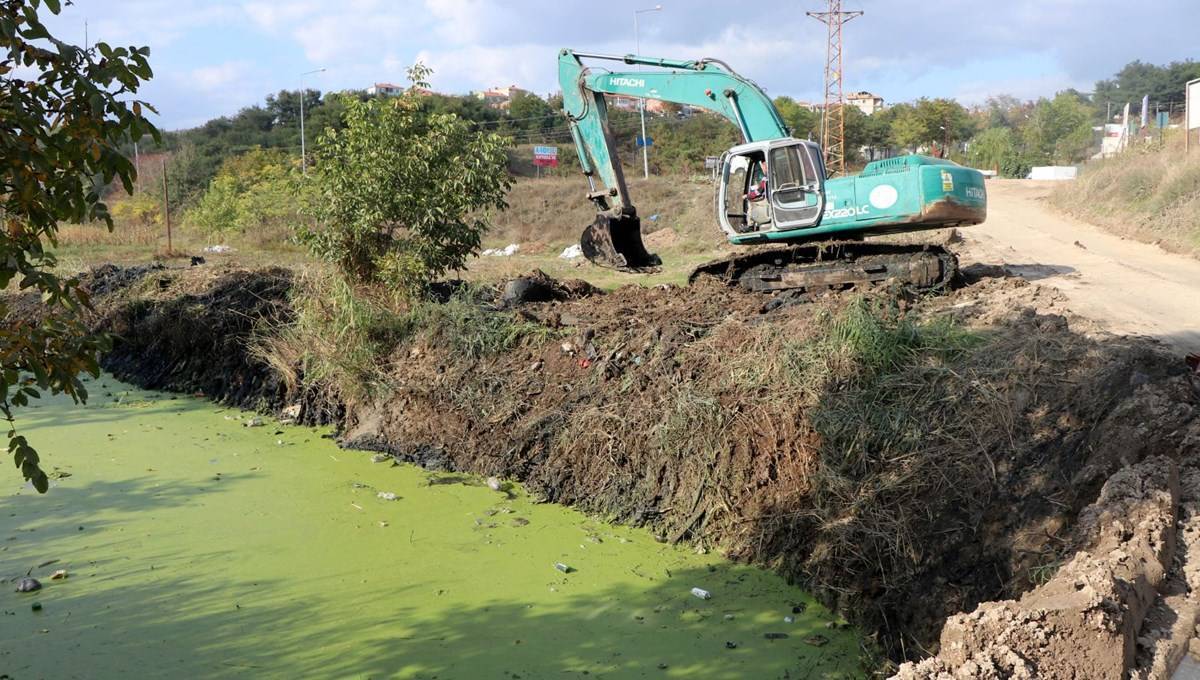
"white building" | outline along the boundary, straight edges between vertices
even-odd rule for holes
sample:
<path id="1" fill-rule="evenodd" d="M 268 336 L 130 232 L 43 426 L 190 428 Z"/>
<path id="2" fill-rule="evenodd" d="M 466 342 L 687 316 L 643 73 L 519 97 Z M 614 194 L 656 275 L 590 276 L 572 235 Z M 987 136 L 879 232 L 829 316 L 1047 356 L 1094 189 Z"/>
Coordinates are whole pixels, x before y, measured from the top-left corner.
<path id="1" fill-rule="evenodd" d="M 847 97 L 847 103 L 857 107 L 866 115 L 870 115 L 884 108 L 884 99 L 867 91 L 861 91 L 852 94 Z"/>

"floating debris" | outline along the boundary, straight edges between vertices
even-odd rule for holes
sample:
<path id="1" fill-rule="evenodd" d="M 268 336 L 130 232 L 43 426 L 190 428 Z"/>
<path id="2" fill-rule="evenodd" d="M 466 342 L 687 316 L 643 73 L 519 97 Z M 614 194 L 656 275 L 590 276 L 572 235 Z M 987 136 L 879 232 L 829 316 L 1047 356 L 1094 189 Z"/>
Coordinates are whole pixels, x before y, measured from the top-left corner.
<path id="1" fill-rule="evenodd" d="M 764 633 L 764 638 L 769 640 L 773 640 L 786 639 L 789 637 L 787 633 L 773 632 Z"/>
<path id="2" fill-rule="evenodd" d="M 385 453 L 375 453 L 371 458 L 371 463 L 381 463 L 389 460 L 393 457 L 389 454 Z"/>
<path id="3" fill-rule="evenodd" d="M 377 497 L 383 500 L 388 501 L 393 501 L 398 500 L 399 497 L 394 492 L 387 492 L 381 491 L 377 493 Z"/>
<path id="4" fill-rule="evenodd" d="M 726 641 L 724 646 L 728 649 L 735 649 L 738 647 L 738 643 L 734 641 Z"/>
<path id="5" fill-rule="evenodd" d="M 42 584 L 36 578 L 28 577 L 22 577 L 17 583 L 16 592 L 31 592 L 39 590 L 42 588 Z"/>
<path id="6" fill-rule="evenodd" d="M 246 427 L 260 427 L 264 425 L 263 418 L 255 416 L 242 424 Z"/>
<path id="7" fill-rule="evenodd" d="M 68 572 L 64 569 L 59 569 L 52 573 L 51 577 L 50 575 L 51 580 L 62 580 L 68 578 Z"/>
<path id="8" fill-rule="evenodd" d="M 712 596 L 710 592 L 706 590 L 697 587 L 693 587 L 690 592 L 696 597 L 705 600 L 711 599 Z"/>
<path id="9" fill-rule="evenodd" d="M 810 645 L 818 647 L 822 646 L 828 643 L 829 640 L 825 636 L 817 634 L 819 635 L 814 635 L 804 638 L 804 642 Z"/>
<path id="10" fill-rule="evenodd" d="M 571 573 L 575 570 L 573 568 L 561 562 L 554 563 L 554 568 L 559 571 L 563 573 Z"/>
<path id="11" fill-rule="evenodd" d="M 497 477 L 491 476 L 486 479 L 486 484 L 491 490 L 496 491 L 500 491 L 502 487 L 502 481 Z"/>

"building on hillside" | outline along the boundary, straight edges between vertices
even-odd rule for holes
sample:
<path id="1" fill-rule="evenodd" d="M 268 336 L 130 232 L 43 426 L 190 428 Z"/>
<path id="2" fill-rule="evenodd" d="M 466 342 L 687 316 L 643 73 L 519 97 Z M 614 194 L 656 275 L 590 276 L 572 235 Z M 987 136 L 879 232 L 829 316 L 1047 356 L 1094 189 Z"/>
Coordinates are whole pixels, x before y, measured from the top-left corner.
<path id="1" fill-rule="evenodd" d="M 860 91 L 847 96 L 847 103 L 857 107 L 866 115 L 870 115 L 884 108 L 884 99 L 867 91 Z"/>
<path id="2" fill-rule="evenodd" d="M 491 88 L 474 94 L 479 99 L 480 99 L 488 106 L 495 109 L 506 110 L 510 105 L 512 98 L 520 94 L 533 94 L 515 85 L 506 86 Z"/>
<path id="3" fill-rule="evenodd" d="M 404 89 L 403 87 L 391 83 L 381 82 L 374 84 L 366 90 L 367 94 L 373 96 L 397 96 L 403 93 Z"/>

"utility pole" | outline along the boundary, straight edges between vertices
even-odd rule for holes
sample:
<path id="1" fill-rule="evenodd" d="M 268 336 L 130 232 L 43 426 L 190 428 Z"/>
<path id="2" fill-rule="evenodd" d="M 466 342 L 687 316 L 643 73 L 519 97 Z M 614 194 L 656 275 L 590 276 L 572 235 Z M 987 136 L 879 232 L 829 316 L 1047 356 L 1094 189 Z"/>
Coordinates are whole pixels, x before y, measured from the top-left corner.
<path id="1" fill-rule="evenodd" d="M 641 135 L 643 152 L 644 172 L 644 176 L 647 180 L 649 175 L 648 168 L 648 141 L 646 132 L 645 109 L 645 98 L 639 98 L 639 107 L 641 126 Z M 656 5 L 655 7 L 641 10 L 635 10 L 634 14 L 635 24 L 635 43 L 637 56 L 641 56 L 640 45 L 639 22 L 639 15 L 643 13 L 657 12 L 662 10 L 662 5 Z"/>
<path id="2" fill-rule="evenodd" d="M 301 141 L 302 163 L 302 175 L 306 176 L 306 148 L 304 122 L 304 101 L 306 93 L 304 83 L 305 76 L 317 73 L 324 72 L 326 68 L 320 68 L 300 74 L 301 81 L 300 98 L 300 129 Z"/>
<path id="3" fill-rule="evenodd" d="M 835 177 L 845 173 L 845 124 L 844 109 L 842 27 L 844 23 L 862 15 L 863 11 L 842 11 L 842 0 L 827 0 L 827 9 L 823 12 L 806 12 L 807 16 L 817 19 L 827 25 L 827 51 L 824 75 L 825 94 L 821 128 L 821 139 L 828 176 Z"/>

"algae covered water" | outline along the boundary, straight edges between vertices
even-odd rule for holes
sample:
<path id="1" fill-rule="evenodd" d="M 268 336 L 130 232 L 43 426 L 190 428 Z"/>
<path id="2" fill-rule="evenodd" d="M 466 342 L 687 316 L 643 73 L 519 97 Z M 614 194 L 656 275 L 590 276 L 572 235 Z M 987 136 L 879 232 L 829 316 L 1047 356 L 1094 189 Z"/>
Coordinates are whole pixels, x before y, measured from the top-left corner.
<path id="1" fill-rule="evenodd" d="M 19 426 L 41 453 L 53 481 L 49 494 L 39 495 L 10 468 L 0 478 L 0 579 L 0 670 L 13 678 L 219 677 L 412 678 L 812 678 L 858 676 L 858 637 L 810 598 L 768 572 L 658 542 L 646 531 L 605 524 L 563 507 L 536 503 L 517 487 L 496 492 L 477 478 L 372 462 L 369 454 L 340 450 L 319 431 L 267 422 L 257 428 L 243 426 L 252 416 L 198 399 L 137 390 L 108 378 L 89 383 L 93 403 L 81 408 L 53 398 L 19 413 Z M 15 582 L 28 572 L 45 585 L 38 593 L 15 593 Z M 708 600 L 692 594 L 693 587 L 712 594 Z M 56 570 L 66 570 L 67 579 L 50 580 Z"/>

